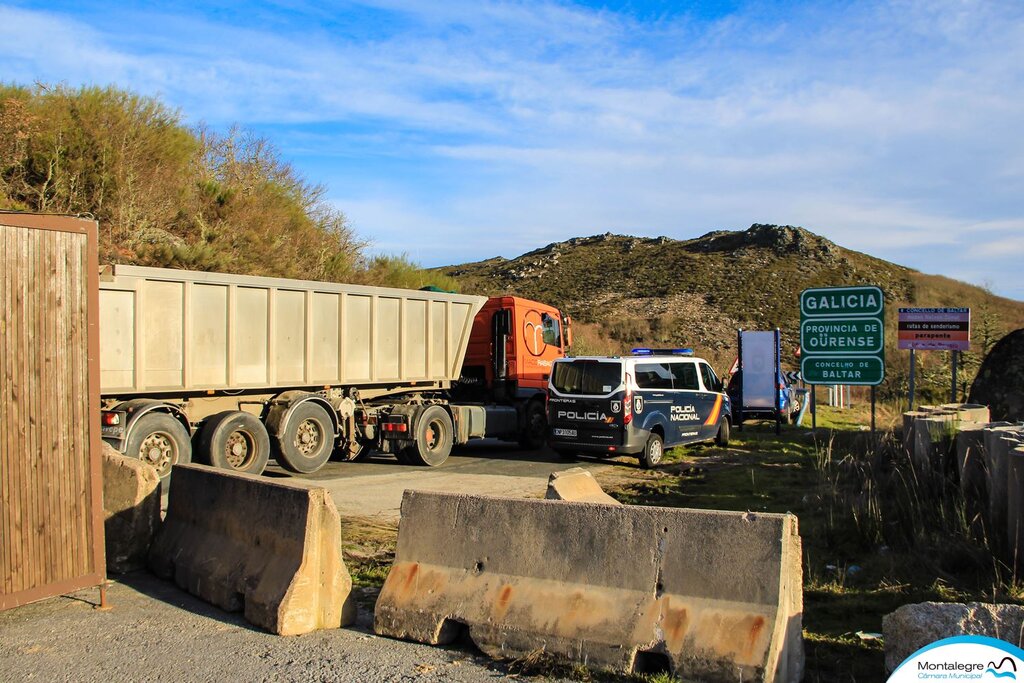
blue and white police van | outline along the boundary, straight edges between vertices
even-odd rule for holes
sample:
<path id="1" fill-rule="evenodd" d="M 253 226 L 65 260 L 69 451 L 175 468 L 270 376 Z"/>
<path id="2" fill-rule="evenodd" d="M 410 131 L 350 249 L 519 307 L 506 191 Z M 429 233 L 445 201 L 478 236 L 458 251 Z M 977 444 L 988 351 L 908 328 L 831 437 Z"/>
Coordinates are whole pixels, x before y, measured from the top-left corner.
<path id="1" fill-rule="evenodd" d="M 714 439 L 720 445 L 727 445 L 732 416 L 730 399 L 724 391 L 723 384 L 707 361 L 693 356 L 691 349 L 633 349 L 631 356 L 597 357 L 568 357 L 554 361 L 548 384 L 549 443 L 556 452 L 568 460 L 580 453 L 615 455 L 636 455 L 644 467 L 653 467 L 661 461 L 665 448 Z"/>

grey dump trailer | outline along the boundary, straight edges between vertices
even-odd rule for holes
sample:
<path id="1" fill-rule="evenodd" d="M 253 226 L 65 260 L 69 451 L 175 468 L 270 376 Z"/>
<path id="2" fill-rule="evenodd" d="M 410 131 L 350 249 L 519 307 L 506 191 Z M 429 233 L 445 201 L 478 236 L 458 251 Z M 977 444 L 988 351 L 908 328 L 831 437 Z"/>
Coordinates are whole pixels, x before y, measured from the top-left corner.
<path id="1" fill-rule="evenodd" d="M 175 463 L 195 460 L 241 472 L 261 473 L 271 456 L 290 471 L 306 473 L 319 469 L 333 454 L 352 459 L 368 448 L 394 453 L 405 463 L 436 465 L 445 460 L 453 444 L 484 434 L 484 427 L 473 427 L 489 414 L 478 406 L 452 406 L 447 391 L 460 375 L 474 318 L 487 299 L 468 295 L 130 266 L 107 266 L 100 276 L 100 365 L 103 439 L 120 451 L 153 464 L 164 477 Z M 514 409 L 491 409 L 491 424 L 515 422 Z"/>

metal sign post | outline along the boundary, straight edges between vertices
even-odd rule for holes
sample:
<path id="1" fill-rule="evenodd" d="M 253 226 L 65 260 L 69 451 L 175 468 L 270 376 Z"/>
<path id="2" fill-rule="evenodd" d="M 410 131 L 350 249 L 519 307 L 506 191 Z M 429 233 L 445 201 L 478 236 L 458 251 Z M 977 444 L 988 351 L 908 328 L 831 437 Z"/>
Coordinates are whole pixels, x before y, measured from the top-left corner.
<path id="1" fill-rule="evenodd" d="M 958 351 L 955 350 L 950 351 L 951 357 L 951 394 L 950 403 L 957 403 L 957 369 Z"/>
<path id="2" fill-rule="evenodd" d="M 871 407 L 871 440 L 874 444 L 876 437 L 876 387 L 872 385 L 870 389 Z"/>
<path id="3" fill-rule="evenodd" d="M 915 395 L 915 372 L 916 368 L 915 349 L 911 347 L 910 352 L 909 387 L 908 392 L 908 410 L 913 411 L 914 409 Z"/>
<path id="4" fill-rule="evenodd" d="M 846 287 L 816 288 L 804 290 L 800 295 L 801 315 L 800 337 L 801 374 L 805 382 L 812 385 L 812 402 L 814 399 L 814 386 L 818 384 L 876 386 L 885 379 L 884 347 L 884 292 L 875 285 Z M 872 423 L 875 417 L 875 404 L 872 400 Z M 816 419 L 812 419 L 812 425 L 816 427 Z"/>
<path id="5" fill-rule="evenodd" d="M 816 385 L 812 384 L 810 389 L 811 393 L 811 404 L 812 426 L 812 430 L 816 430 Z"/>
<path id="6" fill-rule="evenodd" d="M 782 409 L 781 402 L 781 390 L 783 385 L 783 381 L 781 377 L 781 332 L 780 328 L 775 328 L 775 376 L 772 381 L 775 387 L 774 396 L 775 401 L 776 433 L 777 436 L 781 434 L 781 413 Z"/>
<path id="7" fill-rule="evenodd" d="M 736 408 L 737 416 L 736 420 L 739 432 L 743 430 L 743 384 L 740 380 L 738 391 L 739 400 Z M 737 364 L 738 372 L 742 373 L 743 365 L 742 328 L 737 329 Z M 739 376 L 742 378 L 742 374 Z"/>

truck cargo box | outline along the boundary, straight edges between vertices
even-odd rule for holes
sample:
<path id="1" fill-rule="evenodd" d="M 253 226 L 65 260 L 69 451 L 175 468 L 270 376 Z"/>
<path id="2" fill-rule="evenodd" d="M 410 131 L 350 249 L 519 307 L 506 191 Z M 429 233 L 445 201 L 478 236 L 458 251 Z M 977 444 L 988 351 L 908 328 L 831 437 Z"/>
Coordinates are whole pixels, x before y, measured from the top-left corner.
<path id="1" fill-rule="evenodd" d="M 436 292 L 129 266 L 115 266 L 104 273 L 100 283 L 100 347 L 101 393 L 107 396 L 296 387 L 393 385 L 419 382 L 452 382 L 459 377 L 474 317 L 486 301 L 484 297 Z"/>

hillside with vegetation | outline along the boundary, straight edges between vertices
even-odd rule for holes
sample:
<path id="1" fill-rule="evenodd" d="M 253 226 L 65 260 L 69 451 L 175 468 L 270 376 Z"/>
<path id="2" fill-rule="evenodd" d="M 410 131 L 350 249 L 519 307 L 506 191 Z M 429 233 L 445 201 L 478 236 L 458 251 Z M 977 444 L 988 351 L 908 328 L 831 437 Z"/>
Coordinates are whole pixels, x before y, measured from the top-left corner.
<path id="1" fill-rule="evenodd" d="M 412 287 L 433 284 L 449 287 L 453 284 L 440 275 L 427 273 L 401 256 L 367 257 L 367 242 L 353 231 L 344 213 L 326 201 L 325 188 L 302 177 L 280 154 L 271 142 L 236 127 L 222 134 L 204 126 L 188 127 L 181 113 L 154 99 L 116 88 L 0 85 L 0 209 L 93 216 L 100 222 L 100 261 L 104 262 Z"/>
<path id="2" fill-rule="evenodd" d="M 715 231 L 687 241 L 606 234 L 554 243 L 513 259 L 498 258 L 442 268 L 441 272 L 458 280 L 463 291 L 484 294 L 510 293 L 559 305 L 577 321 L 577 353 L 620 353 L 635 345 L 692 346 L 724 372 L 735 357 L 736 329 L 782 329 L 784 364 L 795 369 L 798 364 L 794 352 L 799 343 L 799 294 L 804 288 L 856 284 L 877 284 L 886 294 L 888 390 L 893 396 L 905 391 L 908 370 L 907 353 L 895 350 L 896 310 L 902 306 L 966 306 L 972 308 L 974 353 L 964 355 L 963 383 L 970 383 L 981 357 L 1005 331 L 1024 326 L 1024 303 L 998 297 L 979 287 L 920 272 L 839 246 L 800 227 L 755 224 L 745 231 Z M 922 363 L 921 386 L 949 386 L 948 353 L 931 353 Z"/>

